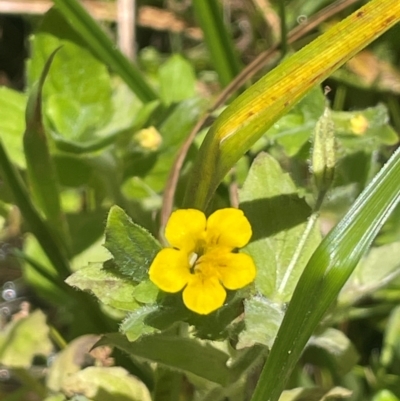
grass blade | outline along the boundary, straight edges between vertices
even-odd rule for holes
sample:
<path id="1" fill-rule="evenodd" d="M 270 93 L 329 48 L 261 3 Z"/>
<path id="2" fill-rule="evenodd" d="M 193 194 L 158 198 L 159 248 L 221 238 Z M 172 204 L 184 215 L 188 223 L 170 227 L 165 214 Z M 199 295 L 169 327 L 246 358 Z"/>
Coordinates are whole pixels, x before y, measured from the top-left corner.
<path id="1" fill-rule="evenodd" d="M 224 86 L 228 85 L 232 80 L 240 71 L 240 62 L 229 33 L 222 18 L 219 2 L 212 0 L 193 0 L 193 7 L 198 21 L 203 31 L 205 41 L 215 68 L 218 74 L 220 82 Z"/>
<path id="2" fill-rule="evenodd" d="M 42 89 L 53 59 L 58 49 L 51 54 L 46 63 L 39 80 L 34 86 L 30 94 L 26 111 L 26 128 L 23 139 L 29 182 L 35 201 L 46 217 L 50 228 L 54 231 L 58 238 L 60 245 L 68 249 L 71 242 L 65 217 L 61 209 L 60 190 L 54 163 L 50 155 L 48 143 L 42 120 Z"/>
<path id="3" fill-rule="evenodd" d="M 304 95 L 347 61 L 351 57 L 400 20 L 400 2 L 396 0 L 372 0 L 364 6 L 288 59 L 264 77 L 235 100 L 220 116 L 211 127 L 201 148 L 194 166 L 184 202 L 185 207 L 205 208 L 219 184 L 225 175 L 236 162 L 268 128 L 300 100 Z"/>
<path id="4" fill-rule="evenodd" d="M 398 149 L 379 173 L 358 198 L 353 206 L 339 224 L 328 234 L 310 259 L 298 283 L 261 376 L 252 401 L 277 401 L 309 338 L 334 300 L 361 258 L 370 246 L 382 226 L 400 200 L 400 149 Z"/>

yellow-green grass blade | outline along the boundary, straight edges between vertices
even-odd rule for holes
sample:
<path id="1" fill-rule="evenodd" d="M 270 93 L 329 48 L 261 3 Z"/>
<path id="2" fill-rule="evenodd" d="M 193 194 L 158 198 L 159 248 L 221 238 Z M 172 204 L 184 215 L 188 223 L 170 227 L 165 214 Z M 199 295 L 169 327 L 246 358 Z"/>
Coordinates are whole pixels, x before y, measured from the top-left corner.
<path id="1" fill-rule="evenodd" d="M 81 37 L 87 44 L 90 50 L 103 62 L 119 75 L 137 96 L 141 100 L 145 103 L 157 99 L 157 95 L 145 80 L 142 73 L 120 52 L 112 41 L 77 0 L 53 0 L 54 3 L 64 16 L 71 26 Z"/>
<path id="2" fill-rule="evenodd" d="M 281 393 L 308 340 L 326 312 L 332 304 L 359 261 L 368 249 L 384 223 L 400 200 L 400 149 L 398 149 L 388 162 L 358 198 L 350 210 L 337 226 L 328 234 L 314 253 L 307 265 L 297 285 L 270 353 L 261 375 L 252 401 L 277 400 Z"/>
<path id="3" fill-rule="evenodd" d="M 349 59 L 400 20 L 400 2 L 396 0 L 372 0 L 347 18 L 333 27 L 310 44 L 290 57 L 237 98 L 220 116 L 211 127 L 201 148 L 193 169 L 185 200 L 185 206 L 205 209 L 220 182 L 228 171 L 245 152 L 262 136 L 265 131 L 316 85 L 320 83 Z"/>
<path id="4" fill-rule="evenodd" d="M 229 32 L 223 20 L 219 2 L 212 0 L 193 0 L 192 4 L 195 12 L 196 18 L 203 31 L 205 42 L 209 51 L 213 65 L 219 77 L 220 82 L 224 86 L 228 85 L 240 71 L 240 62 Z"/>

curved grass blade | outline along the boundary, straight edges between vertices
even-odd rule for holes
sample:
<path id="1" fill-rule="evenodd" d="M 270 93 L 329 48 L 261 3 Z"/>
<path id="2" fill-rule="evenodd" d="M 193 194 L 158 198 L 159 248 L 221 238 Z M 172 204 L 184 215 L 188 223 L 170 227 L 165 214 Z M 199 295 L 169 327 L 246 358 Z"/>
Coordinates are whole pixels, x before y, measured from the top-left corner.
<path id="1" fill-rule="evenodd" d="M 277 336 L 263 370 L 253 397 L 251 401 L 278 400 L 283 389 L 309 338 L 334 300 L 361 258 L 370 246 L 382 226 L 400 200 L 400 148 L 392 156 L 389 161 L 357 199 L 353 206 L 337 226 L 328 234 L 312 256 L 299 280 Z"/>
<path id="2" fill-rule="evenodd" d="M 238 97 L 220 116 L 211 127 L 197 157 L 187 189 L 184 206 L 205 209 L 217 187 L 225 175 L 236 162 L 263 134 L 266 130 L 316 85 L 320 83 L 349 59 L 400 20 L 400 2 L 396 0 L 373 0 L 322 35 L 313 42 L 296 53 Z"/>
<path id="3" fill-rule="evenodd" d="M 212 0 L 194 0 L 192 2 L 196 17 L 203 31 L 206 44 L 211 56 L 214 67 L 218 74 L 220 82 L 224 86 L 228 85 L 241 70 L 240 63 L 237 55 L 230 35 L 226 27 L 222 18 L 219 2 Z"/>
<path id="4" fill-rule="evenodd" d="M 59 247 L 47 225 L 40 215 L 35 206 L 32 202 L 31 197 L 20 175 L 9 159 L 0 139 L 0 167 L 3 172 L 3 177 L 7 182 L 13 194 L 16 204 L 19 208 L 32 233 L 36 236 L 41 246 L 57 271 L 61 278 L 66 278 L 70 273 L 69 264 L 67 259 Z"/>
<path id="5" fill-rule="evenodd" d="M 56 49 L 50 56 L 45 65 L 41 75 L 39 81 L 35 83 L 29 97 L 26 112 L 26 128 L 23 139 L 24 151 L 27 163 L 27 169 L 30 187 L 35 201 L 46 217 L 50 227 L 54 232 L 58 238 L 60 246 L 68 249 L 71 242 L 66 220 L 61 208 L 60 193 L 59 184 L 54 163 L 50 155 L 48 143 L 42 120 L 42 89 L 53 59 L 59 49 Z"/>
<path id="6" fill-rule="evenodd" d="M 77 0 L 53 0 L 53 1 L 75 31 L 79 33 L 82 38 L 97 57 L 119 75 L 138 97 L 144 103 L 157 99 L 157 95 L 144 79 L 142 73 L 118 50 L 116 46 Z"/>

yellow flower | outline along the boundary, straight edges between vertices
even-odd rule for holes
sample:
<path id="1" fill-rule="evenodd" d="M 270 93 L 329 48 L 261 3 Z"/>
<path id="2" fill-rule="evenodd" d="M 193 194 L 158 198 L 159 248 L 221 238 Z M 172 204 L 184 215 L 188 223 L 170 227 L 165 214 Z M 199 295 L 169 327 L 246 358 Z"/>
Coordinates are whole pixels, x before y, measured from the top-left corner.
<path id="1" fill-rule="evenodd" d="M 242 253 L 233 253 L 233 249 L 245 246 L 250 240 L 252 233 L 250 224 L 241 210 L 229 208 L 216 211 L 207 219 L 201 211 L 193 209 L 183 209 L 175 211 L 171 216 L 166 226 L 165 235 L 171 247 L 162 249 L 156 256 L 149 270 L 150 280 L 165 292 L 175 293 L 183 289 L 183 300 L 187 308 L 199 314 L 208 314 L 222 306 L 226 298 L 226 289 L 236 290 L 245 286 L 254 280 L 256 272 L 255 264 L 250 256 Z"/>

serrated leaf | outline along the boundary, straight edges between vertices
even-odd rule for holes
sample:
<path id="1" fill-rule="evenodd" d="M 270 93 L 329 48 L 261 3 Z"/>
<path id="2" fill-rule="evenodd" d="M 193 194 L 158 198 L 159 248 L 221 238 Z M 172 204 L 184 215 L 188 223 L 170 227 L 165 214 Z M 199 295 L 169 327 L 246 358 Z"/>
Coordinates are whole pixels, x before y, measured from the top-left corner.
<path id="1" fill-rule="evenodd" d="M 146 323 L 146 319 L 159 309 L 158 305 L 145 305 L 130 313 L 127 317 L 122 323 L 120 327 L 120 331 L 125 334 L 129 341 L 135 341 L 141 337 L 147 335 L 152 334 L 159 331 L 157 329 L 147 324 Z"/>
<path id="2" fill-rule="evenodd" d="M 106 240 L 104 246 L 110 251 L 114 258 L 114 262 L 119 272 L 139 283 L 148 277 L 148 269 L 152 261 L 157 253 L 161 248 L 159 244 L 150 233 L 143 228 L 133 222 L 119 206 L 113 206 L 109 212 L 105 234 Z"/>
<path id="3" fill-rule="evenodd" d="M 0 363 L 6 367 L 11 368 L 23 368 L 27 369 L 31 366 L 34 356 L 40 355 L 48 358 L 53 348 L 53 346 L 49 338 L 49 328 L 46 323 L 46 317 L 39 309 L 28 316 L 19 320 L 9 323 L 5 329 L 0 334 Z"/>
<path id="4" fill-rule="evenodd" d="M 266 297 L 276 302 L 286 302 L 290 300 L 292 293 L 304 267 L 312 253 L 320 242 L 320 235 L 316 226 L 312 231 L 297 260 L 293 259 L 297 251 L 299 241 L 306 229 L 307 219 L 312 212 L 306 202 L 297 195 L 297 188 L 288 174 L 283 172 L 277 161 L 267 154 L 260 154 L 254 161 L 243 187 L 239 194 L 241 208 L 252 225 L 253 234 L 252 241 L 243 250 L 252 256 L 257 266 L 256 289 Z"/>
<path id="5" fill-rule="evenodd" d="M 67 395 L 71 396 L 78 393 L 83 395 L 94 401 L 108 401 L 112 399 L 114 401 L 151 401 L 151 396 L 146 386 L 135 377 L 131 375 L 124 369 L 120 367 L 101 367 L 91 366 L 67 377 L 63 384 L 63 390 Z"/>
<path id="6" fill-rule="evenodd" d="M 103 304 L 125 311 L 132 311 L 138 308 L 139 304 L 134 300 L 133 293 L 136 283 L 132 281 L 114 274 L 108 270 L 103 269 L 101 263 L 94 263 L 81 269 L 80 269 L 67 278 L 66 283 L 82 290 L 92 292 Z"/>
<path id="7" fill-rule="evenodd" d="M 194 338 L 187 338 L 161 334 L 143 337 L 140 341 L 134 342 L 129 342 L 124 335 L 113 333 L 104 336 L 97 345 L 113 345 L 133 356 L 144 358 L 152 362 L 156 362 L 167 368 L 179 371 L 184 373 L 188 372 L 218 384 L 225 385 L 229 382 L 230 374 L 227 364 L 229 357 L 226 353 L 217 349 L 206 343 L 202 343 L 198 340 Z"/>

